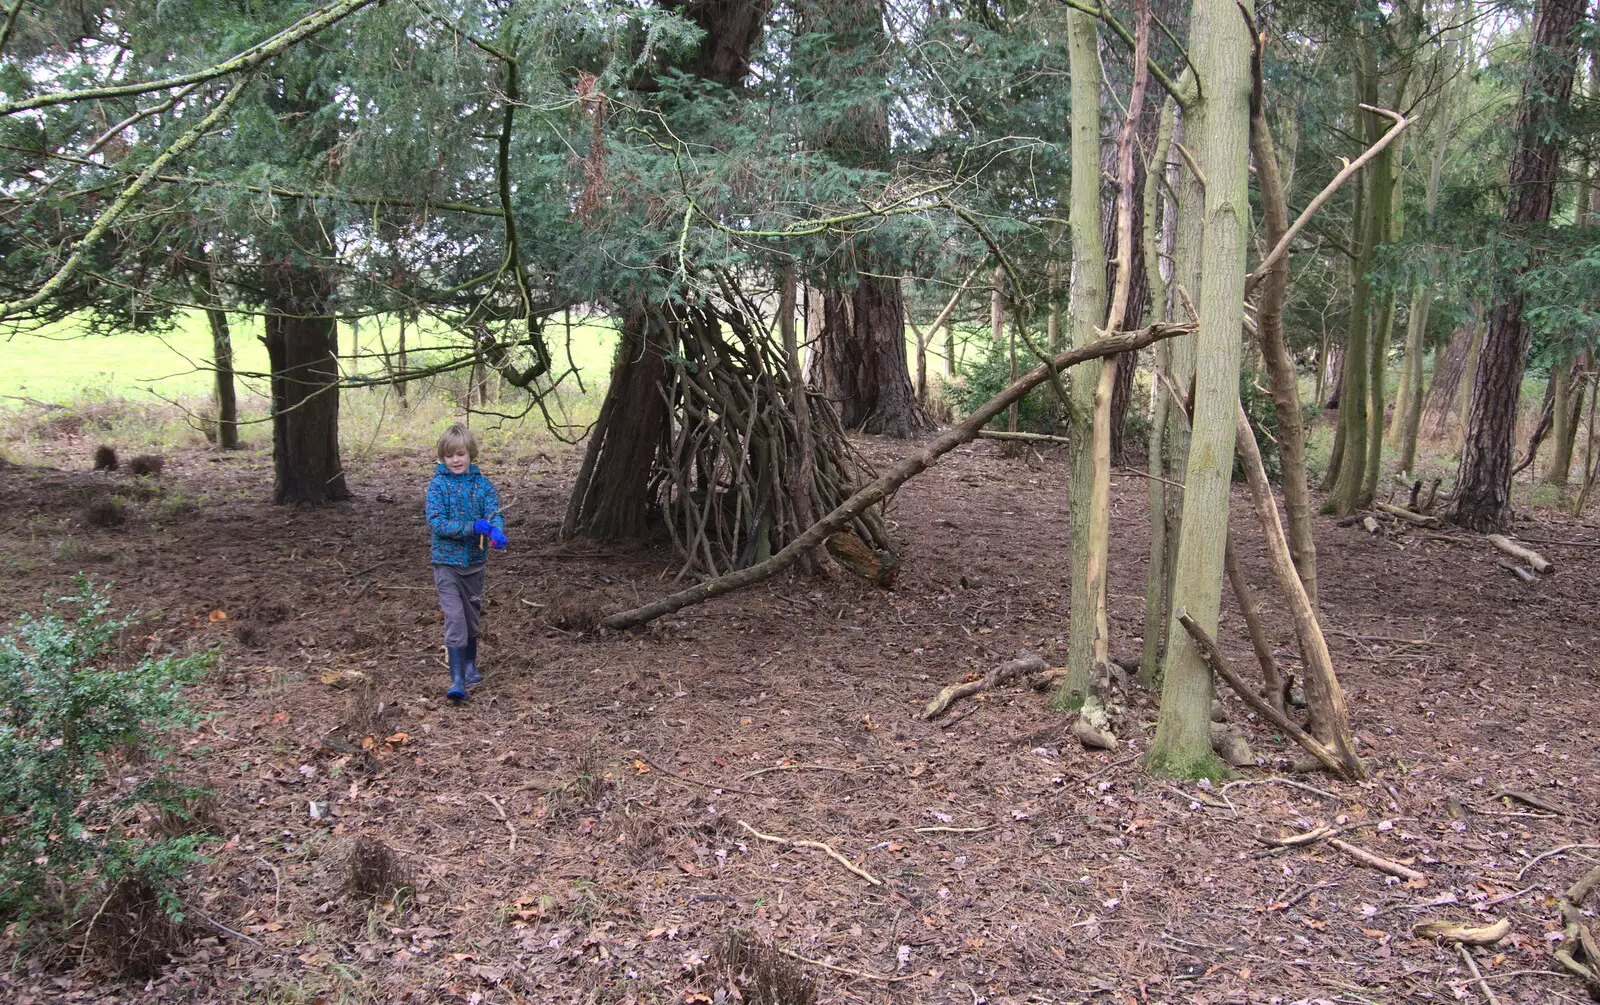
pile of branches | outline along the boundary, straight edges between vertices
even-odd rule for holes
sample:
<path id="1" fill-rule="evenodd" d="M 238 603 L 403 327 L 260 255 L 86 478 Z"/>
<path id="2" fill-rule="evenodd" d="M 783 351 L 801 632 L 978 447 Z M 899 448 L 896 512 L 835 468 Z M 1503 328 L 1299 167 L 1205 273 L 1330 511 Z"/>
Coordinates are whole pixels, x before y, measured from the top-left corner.
<path id="1" fill-rule="evenodd" d="M 753 302 L 724 283 L 725 297 L 674 306 L 676 351 L 666 356 L 670 369 L 660 392 L 666 397 L 670 429 L 658 455 L 649 490 L 683 564 L 678 576 L 716 576 L 766 560 L 875 476 L 868 462 L 850 445 L 836 411 L 823 395 L 804 387 L 787 349 L 776 340 Z M 892 549 L 879 507 L 874 506 L 855 518 L 849 530 L 864 548 L 893 564 Z"/>

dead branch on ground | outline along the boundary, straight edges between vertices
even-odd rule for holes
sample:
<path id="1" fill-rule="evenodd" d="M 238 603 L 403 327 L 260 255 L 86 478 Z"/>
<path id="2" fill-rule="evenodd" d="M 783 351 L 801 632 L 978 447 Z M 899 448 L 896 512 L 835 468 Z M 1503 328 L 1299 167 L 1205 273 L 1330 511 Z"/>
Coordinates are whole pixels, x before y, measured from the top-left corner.
<path id="1" fill-rule="evenodd" d="M 1592 997 L 1600 1001 L 1600 947 L 1582 917 L 1582 903 L 1600 882 L 1600 866 L 1594 866 L 1566 890 L 1558 902 L 1563 926 L 1563 938 L 1554 951 L 1554 956 L 1567 970 L 1581 979 Z"/>
<path id="2" fill-rule="evenodd" d="M 758 839 L 769 842 L 791 847 L 811 848 L 822 851 L 850 872 L 874 886 L 882 886 L 882 881 L 854 864 L 826 843 L 807 839 L 792 839 L 763 833 L 750 826 L 747 822 L 740 820 L 738 824 Z"/>
<path id="3" fill-rule="evenodd" d="M 1048 673 L 1051 669 L 1043 659 L 1036 655 L 1007 661 L 980 679 L 947 686 L 925 706 L 919 717 L 925 721 L 935 718 L 947 711 L 954 702 L 994 688 L 1024 674 L 1030 675 Z"/>
<path id="4" fill-rule="evenodd" d="M 1536 574 L 1547 574 L 1555 567 L 1541 554 L 1518 543 L 1503 535 L 1490 533 L 1485 539 L 1497 549 L 1527 564 Z"/>

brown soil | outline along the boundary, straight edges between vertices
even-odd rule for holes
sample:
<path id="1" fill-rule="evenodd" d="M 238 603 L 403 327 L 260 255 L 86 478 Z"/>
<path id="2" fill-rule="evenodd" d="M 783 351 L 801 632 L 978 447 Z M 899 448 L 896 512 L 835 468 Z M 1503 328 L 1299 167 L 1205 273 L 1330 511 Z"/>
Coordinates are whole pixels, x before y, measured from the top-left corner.
<path id="1" fill-rule="evenodd" d="M 761 943 L 806 958 L 823 1002 L 1372 1002 L 1481 1000 L 1456 949 L 1410 936 L 1422 919 L 1512 919 L 1514 935 L 1477 959 L 1501 1003 L 1583 1000 L 1577 981 L 1552 973 L 1553 895 L 1600 857 L 1593 849 L 1533 857 L 1596 837 L 1600 787 L 1595 714 L 1600 535 L 1589 525 L 1524 525 L 1520 533 L 1584 546 L 1540 545 L 1558 571 L 1525 586 L 1478 539 L 1370 535 L 1318 522 L 1322 594 L 1333 650 L 1374 781 L 1357 786 L 1288 771 L 1296 751 L 1222 696 L 1265 764 L 1210 786 L 1153 781 L 1136 761 L 1153 732 L 1154 696 L 1130 694 L 1117 753 L 1085 753 L 1039 693 L 1007 686 L 951 729 L 914 717 L 937 688 L 1029 649 L 1062 659 L 1066 589 L 1064 464 L 1054 458 L 1005 459 L 995 444 L 967 446 L 901 491 L 890 513 L 906 559 L 894 592 L 857 583 L 778 580 L 617 637 L 579 635 L 595 614 L 668 589 L 664 552 L 554 542 L 572 458 L 488 467 L 508 500 L 511 549 L 491 562 L 482 686 L 464 708 L 449 707 L 419 499 L 428 468 L 419 458 L 386 458 L 350 471 L 356 501 L 319 511 L 267 506 L 268 459 L 192 452 L 170 455 L 152 498 L 129 495 L 127 520 L 98 527 L 81 514 L 125 475 L 89 472 L 91 457 L 43 457 L 61 467 L 0 469 L 0 615 L 35 609 L 80 567 L 114 581 L 118 604 L 148 613 L 160 648 L 220 644 L 223 663 L 196 697 L 215 717 L 181 743 L 176 768 L 215 791 L 218 843 L 189 897 L 197 936 L 151 984 L 121 982 L 92 966 L 62 972 L 19 961 L 0 982 L 9 1001 L 151 1001 L 684 1002 L 722 1000 L 729 986 L 715 961 L 773 959 Z M 1146 482 L 1120 474 L 1114 495 L 1113 628 L 1120 655 L 1138 655 L 1145 561 Z M 1343 822 L 1352 843 L 1427 873 L 1426 886 L 1408 887 L 1321 845 L 1274 855 L 1256 840 Z M 826 842 L 882 885 L 870 884 L 821 852 L 758 840 L 744 825 L 769 835 Z M 1246 635 L 1228 599 L 1220 636 L 1237 668 L 1253 670 Z M 1565 817 L 1492 796 L 1505 786 L 1568 809 Z M 1287 614 L 1268 597 L 1268 621 L 1284 654 L 1293 647 Z M 1246 570 L 1265 587 L 1264 555 L 1247 533 Z M 413 882 L 415 896 L 363 898 L 359 890 Z M 865 447 L 880 462 L 899 448 L 876 440 Z"/>

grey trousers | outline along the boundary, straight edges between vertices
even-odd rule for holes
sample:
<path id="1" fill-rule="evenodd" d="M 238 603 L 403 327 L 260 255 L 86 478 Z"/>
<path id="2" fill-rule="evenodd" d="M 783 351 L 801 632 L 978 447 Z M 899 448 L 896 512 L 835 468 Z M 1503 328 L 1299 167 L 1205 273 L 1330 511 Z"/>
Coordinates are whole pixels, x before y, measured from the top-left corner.
<path id="1" fill-rule="evenodd" d="M 440 565 L 433 565 L 433 574 L 439 605 L 444 615 L 444 631 L 446 645 L 453 648 L 465 647 L 470 639 L 478 636 L 485 576 L 485 565 L 479 565 L 466 568 Z"/>

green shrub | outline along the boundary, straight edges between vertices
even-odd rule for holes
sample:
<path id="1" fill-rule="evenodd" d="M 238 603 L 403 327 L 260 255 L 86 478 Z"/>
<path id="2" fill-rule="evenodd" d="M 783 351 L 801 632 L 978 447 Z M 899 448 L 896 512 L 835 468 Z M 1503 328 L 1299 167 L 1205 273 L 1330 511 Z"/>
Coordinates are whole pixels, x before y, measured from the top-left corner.
<path id="1" fill-rule="evenodd" d="M 1010 359 L 1007 343 L 991 340 L 986 350 L 963 370 L 963 383 L 951 387 L 955 404 L 962 414 L 970 414 L 996 396 L 1011 383 Z M 1019 431 L 1049 434 L 1059 432 L 1054 422 L 1053 391 L 1045 384 L 1032 391 L 1019 402 Z M 1036 362 L 1024 345 L 1018 347 L 1018 374 L 1032 370 Z M 1006 429 L 1008 412 L 1003 412 L 988 425 L 995 429 Z"/>
<path id="2" fill-rule="evenodd" d="M 182 917 L 174 886 L 187 866 L 198 858 L 200 834 L 142 834 L 131 824 L 133 804 L 140 803 L 167 814 L 185 815 L 195 793 L 174 784 L 157 765 L 164 752 L 158 744 L 163 731 L 199 720 L 184 699 L 182 687 L 202 676 L 215 662 L 211 654 L 157 657 L 120 653 L 116 642 L 132 621 L 110 617 L 108 597 L 80 576 L 78 594 L 57 602 L 76 613 L 69 620 L 53 612 L 20 619 L 0 641 L 0 690 L 7 704 L 0 714 L 0 918 L 61 924 L 83 913 L 88 899 L 130 882 L 148 886 L 171 917 Z M 105 783 L 114 764 L 133 764 L 144 780 L 108 795 Z"/>

